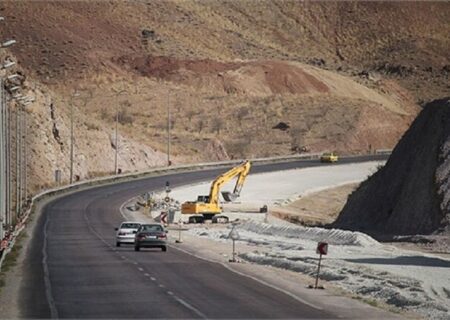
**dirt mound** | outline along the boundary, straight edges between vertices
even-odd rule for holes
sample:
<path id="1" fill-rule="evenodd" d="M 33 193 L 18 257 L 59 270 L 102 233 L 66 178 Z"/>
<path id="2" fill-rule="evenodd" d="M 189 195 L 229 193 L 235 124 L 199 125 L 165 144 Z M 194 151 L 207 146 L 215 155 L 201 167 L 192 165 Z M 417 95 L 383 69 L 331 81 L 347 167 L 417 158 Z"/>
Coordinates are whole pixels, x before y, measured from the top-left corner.
<path id="1" fill-rule="evenodd" d="M 419 115 L 397 145 L 386 165 L 362 184 L 349 198 L 344 208 L 333 227 L 356 230 L 376 235 L 385 234 L 396 235 L 429 234 L 435 232 L 449 231 L 450 215 L 450 100 L 447 98 L 429 103 Z"/>
<path id="2" fill-rule="evenodd" d="M 128 65 L 142 75 L 164 79 L 169 79 L 171 75 L 184 69 L 185 70 L 193 72 L 200 75 L 215 73 L 237 69 L 241 65 L 238 63 L 227 63 L 216 61 L 209 59 L 200 59 L 196 60 L 190 59 L 179 59 L 171 57 L 159 56 L 131 57 L 124 56 L 118 59 L 118 63 L 124 65 Z"/>
<path id="3" fill-rule="evenodd" d="M 258 95 L 283 94 L 287 93 L 292 94 L 323 93 L 329 92 L 328 86 L 316 75 L 311 74 L 300 64 L 295 65 L 284 61 L 272 61 L 268 60 L 241 62 L 222 62 L 209 59 L 179 59 L 171 57 L 153 56 L 138 57 L 122 56 L 115 62 L 121 67 L 125 67 L 143 76 L 167 80 L 194 86 L 200 88 L 209 87 L 214 88 L 226 93 L 236 93 Z"/>

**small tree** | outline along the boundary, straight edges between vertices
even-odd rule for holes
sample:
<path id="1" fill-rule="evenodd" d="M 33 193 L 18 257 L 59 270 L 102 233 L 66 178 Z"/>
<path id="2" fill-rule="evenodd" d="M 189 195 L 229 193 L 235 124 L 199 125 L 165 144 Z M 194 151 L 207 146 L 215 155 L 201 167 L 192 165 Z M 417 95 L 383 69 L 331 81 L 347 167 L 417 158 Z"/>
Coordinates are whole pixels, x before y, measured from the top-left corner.
<path id="1" fill-rule="evenodd" d="M 128 113 L 126 109 L 121 109 L 118 114 L 118 122 L 122 125 L 129 124 L 133 124 L 134 120 L 132 116 L 129 114 Z"/>
<path id="2" fill-rule="evenodd" d="M 236 118 L 238 119 L 239 125 L 241 125 L 242 119 L 246 117 L 249 113 L 249 111 L 248 107 L 242 107 L 238 109 L 236 113 Z"/>
<path id="3" fill-rule="evenodd" d="M 216 132 L 216 134 L 220 134 L 220 131 L 223 127 L 223 120 L 219 118 L 214 118 L 211 123 L 211 128 L 212 132 Z"/>
<path id="4" fill-rule="evenodd" d="M 186 117 L 187 117 L 189 122 L 191 122 L 193 116 L 197 113 L 194 112 L 196 111 L 191 110 L 187 111 Z"/>
<path id="5" fill-rule="evenodd" d="M 204 127 L 204 123 L 203 119 L 199 119 L 197 122 L 197 128 L 199 133 L 201 133 Z"/>

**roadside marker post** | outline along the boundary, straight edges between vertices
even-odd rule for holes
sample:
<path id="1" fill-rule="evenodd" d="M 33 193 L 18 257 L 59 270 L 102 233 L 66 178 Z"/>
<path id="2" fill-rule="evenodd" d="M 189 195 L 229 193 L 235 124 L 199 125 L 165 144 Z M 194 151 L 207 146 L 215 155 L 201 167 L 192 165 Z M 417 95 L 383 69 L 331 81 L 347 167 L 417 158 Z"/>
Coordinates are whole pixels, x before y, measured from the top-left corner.
<path id="1" fill-rule="evenodd" d="M 178 243 L 182 243 L 183 242 L 181 237 L 182 223 L 181 216 L 178 223 L 179 224 L 178 235 L 178 239 L 174 242 Z"/>
<path id="2" fill-rule="evenodd" d="M 235 245 L 235 241 L 239 239 L 239 234 L 235 228 L 236 227 L 235 224 L 232 228 L 232 229 L 229 234 L 229 238 L 233 239 L 232 240 L 232 259 L 229 260 L 229 262 L 237 262 L 236 258 Z"/>
<path id="3" fill-rule="evenodd" d="M 328 243 L 324 242 L 319 242 L 317 246 L 316 253 L 320 254 L 319 255 L 319 259 L 317 272 L 314 289 L 317 289 L 318 287 L 318 283 L 320 271 L 322 256 L 323 255 L 327 255 L 328 249 Z"/>

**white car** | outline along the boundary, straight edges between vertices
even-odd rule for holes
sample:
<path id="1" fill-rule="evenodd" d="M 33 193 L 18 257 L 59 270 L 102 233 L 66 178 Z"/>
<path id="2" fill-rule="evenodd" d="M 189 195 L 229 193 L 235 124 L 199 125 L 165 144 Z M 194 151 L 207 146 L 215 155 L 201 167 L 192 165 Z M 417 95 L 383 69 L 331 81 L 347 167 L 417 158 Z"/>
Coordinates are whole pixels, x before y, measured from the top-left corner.
<path id="1" fill-rule="evenodd" d="M 117 231 L 116 236 L 116 246 L 118 247 L 122 244 L 134 244 L 135 240 L 135 235 L 137 231 L 141 225 L 141 223 L 133 221 L 126 221 L 121 223 L 120 227 L 114 229 Z"/>

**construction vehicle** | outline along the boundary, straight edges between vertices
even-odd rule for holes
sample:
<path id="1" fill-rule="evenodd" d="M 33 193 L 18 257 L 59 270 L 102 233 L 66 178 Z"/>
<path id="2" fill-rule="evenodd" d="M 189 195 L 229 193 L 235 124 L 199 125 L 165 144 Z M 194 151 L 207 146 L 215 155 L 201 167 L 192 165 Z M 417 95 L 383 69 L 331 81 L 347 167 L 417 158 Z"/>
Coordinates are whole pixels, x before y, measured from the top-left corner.
<path id="1" fill-rule="evenodd" d="M 222 192 L 222 196 L 226 202 L 231 202 L 238 198 L 239 196 L 246 178 L 249 173 L 252 164 L 248 161 L 244 161 L 244 162 L 219 176 L 212 182 L 209 195 L 202 195 L 198 196 L 197 201 L 189 201 L 182 204 L 181 209 L 182 214 L 196 215 L 189 218 L 189 222 L 200 223 L 207 219 L 211 219 L 215 222 L 228 222 L 228 218 L 224 216 L 218 216 L 222 213 L 222 209 L 220 205 L 219 192 L 222 185 L 237 177 L 235 186 L 233 192 Z"/>

